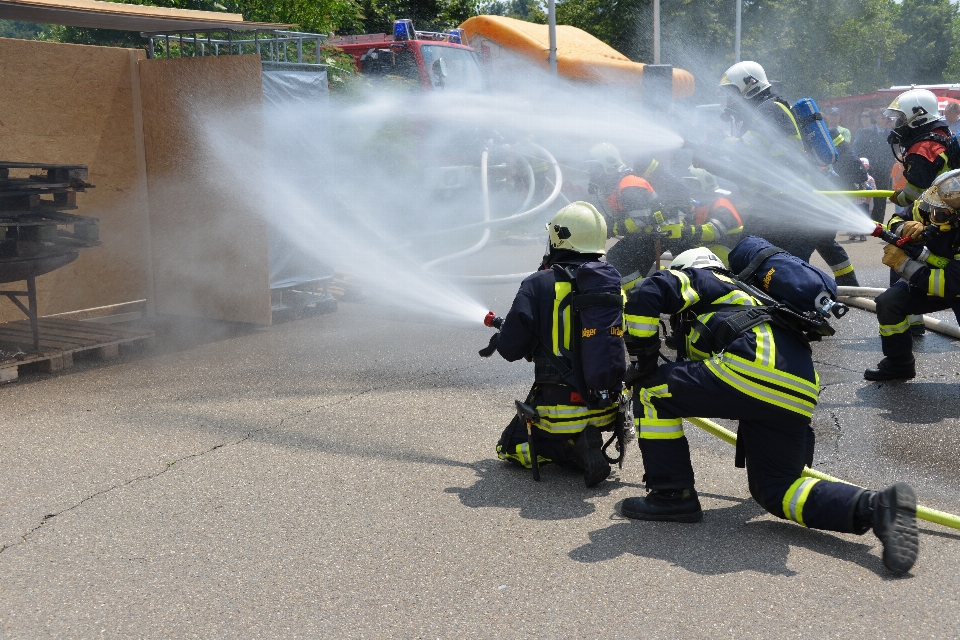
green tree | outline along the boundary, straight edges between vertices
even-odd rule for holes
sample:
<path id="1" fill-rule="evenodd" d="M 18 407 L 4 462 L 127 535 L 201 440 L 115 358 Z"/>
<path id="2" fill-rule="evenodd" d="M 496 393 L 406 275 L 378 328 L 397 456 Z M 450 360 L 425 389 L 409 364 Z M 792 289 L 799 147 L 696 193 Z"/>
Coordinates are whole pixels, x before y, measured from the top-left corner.
<path id="1" fill-rule="evenodd" d="M 947 67 L 954 49 L 953 24 L 958 14 L 957 7 L 949 0 L 904 0 L 899 9 L 899 18 L 898 23 L 907 40 L 904 46 L 900 48 L 895 59 L 893 77 L 895 84 L 930 84 L 943 82 L 944 71 Z"/>

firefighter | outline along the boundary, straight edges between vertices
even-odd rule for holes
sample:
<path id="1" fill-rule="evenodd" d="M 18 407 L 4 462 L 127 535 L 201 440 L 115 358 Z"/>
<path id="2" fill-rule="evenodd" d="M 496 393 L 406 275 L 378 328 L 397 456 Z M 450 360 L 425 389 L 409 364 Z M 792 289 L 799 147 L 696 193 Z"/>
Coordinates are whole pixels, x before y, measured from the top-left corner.
<path id="1" fill-rule="evenodd" d="M 606 408 L 590 409 L 575 386 L 568 383 L 556 365 L 557 359 L 568 369 L 574 366 L 563 354 L 562 341 L 570 341 L 571 316 L 569 312 L 557 313 L 565 297 L 572 295 L 570 285 L 557 281 L 553 265 L 577 267 L 585 263 L 598 261 L 605 253 L 607 230 L 604 219 L 592 204 L 575 201 L 561 209 L 548 224 L 549 244 L 542 268 L 523 281 L 499 333 L 497 350 L 504 359 L 513 362 L 522 358 L 533 359 L 535 366 L 535 382 L 526 403 L 535 406 L 540 418 L 533 428 L 534 448 L 539 460 L 583 469 L 585 486 L 595 486 L 607 478 L 611 469 L 601 450 L 603 444 L 601 430 L 612 430 L 618 409 L 616 402 Z M 498 458 L 510 460 L 529 468 L 531 464 L 525 423 L 516 416 L 503 433 L 496 447 Z"/>
<path id="2" fill-rule="evenodd" d="M 657 194 L 649 180 L 637 174 L 623 162 L 617 147 L 608 143 L 600 143 L 590 149 L 588 164 L 591 179 L 590 192 L 596 194 L 600 201 L 600 206 L 607 211 L 608 229 L 611 236 L 622 236 L 607 254 L 607 261 L 614 265 L 621 274 L 639 272 L 638 277 L 647 273 L 656 260 L 656 238 L 647 230 L 664 220 Z"/>
<path id="3" fill-rule="evenodd" d="M 727 257 L 730 251 L 739 241 L 743 232 L 743 223 L 737 210 L 730 198 L 731 192 L 720 188 L 715 176 L 704 169 L 691 167 L 687 170 L 690 175 L 683 179 L 690 185 L 695 197 L 691 215 L 692 222 L 678 225 L 666 225 L 660 229 L 670 234 L 670 238 L 679 238 L 688 245 L 681 249 L 692 248 L 698 246 L 706 246 L 727 265 Z"/>
<path id="4" fill-rule="evenodd" d="M 927 89 L 911 89 L 899 95 L 883 114 L 893 120 L 893 128 L 887 139 L 896 160 L 903 163 L 903 176 L 906 182 L 904 187 L 895 191 L 889 200 L 901 207 L 907 207 L 917 200 L 932 183 L 937 176 L 958 166 L 957 148 L 945 119 L 940 116 L 937 96 Z"/>
<path id="5" fill-rule="evenodd" d="M 705 150 L 695 148 L 694 165 L 737 184 L 743 197 L 742 208 L 746 233 L 763 237 L 773 244 L 793 253 L 811 252 L 815 243 L 802 233 L 804 227 L 794 220 L 804 215 L 803 202 L 791 203 L 779 191 L 788 177 L 802 179 L 809 174 L 810 167 L 804 156 L 804 148 L 799 126 L 788 104 L 774 92 L 762 66 L 752 60 L 733 64 L 721 77 L 719 91 L 725 106 L 724 117 L 732 119 L 739 135 L 726 139 L 722 145 Z"/>
<path id="6" fill-rule="evenodd" d="M 703 519 L 687 442 L 681 420 L 685 415 L 739 420 L 737 466 L 746 466 L 749 489 L 755 500 L 772 514 L 812 528 L 860 534 L 872 528 L 884 545 L 883 560 L 888 569 L 900 573 L 910 570 L 918 551 L 915 494 L 908 484 L 898 483 L 877 493 L 847 484 L 801 477 L 804 466 L 812 464 L 815 442 L 810 420 L 820 392 L 808 342 L 798 333 L 770 320 L 739 332 L 736 321 L 745 308 L 760 306 L 758 301 L 736 284 L 717 257 L 704 247 L 678 254 L 668 270 L 656 272 L 629 292 L 624 315 L 631 358 L 637 358 L 627 379 L 635 389 L 634 412 L 648 495 L 625 499 L 620 510 L 623 516 L 641 520 L 696 522 Z M 678 352 L 691 360 L 658 365 L 660 314 L 668 314 L 679 331 Z"/>
<path id="7" fill-rule="evenodd" d="M 960 210 L 960 169 L 941 174 L 914 205 L 912 219 L 906 221 L 894 216 L 890 224 L 891 230 L 901 236 L 922 242 L 932 255 L 950 259 L 943 268 L 937 268 L 928 263 L 910 259 L 903 250 L 893 245 L 885 245 L 882 261 L 900 276 L 900 280 L 876 298 L 878 321 L 884 357 L 876 368 L 867 369 L 864 374 L 865 379 L 873 381 L 912 379 L 916 374 L 910 315 L 952 309 L 960 322 L 960 262 L 952 259 L 960 253 L 960 222 L 957 215 Z"/>

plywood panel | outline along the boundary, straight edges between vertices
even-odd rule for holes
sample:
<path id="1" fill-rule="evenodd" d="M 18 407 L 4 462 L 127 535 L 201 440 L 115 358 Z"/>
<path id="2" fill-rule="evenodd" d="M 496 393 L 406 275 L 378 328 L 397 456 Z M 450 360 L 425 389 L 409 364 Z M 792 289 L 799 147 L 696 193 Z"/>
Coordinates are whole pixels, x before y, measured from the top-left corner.
<path id="1" fill-rule="evenodd" d="M 40 314 L 53 314 L 144 299 L 146 278 L 143 257 L 143 188 L 138 185 L 131 75 L 131 50 L 7 39 L 0 39 L 0 160 L 86 164 L 89 168 L 89 181 L 97 187 L 78 196 L 79 213 L 100 218 L 102 247 L 81 252 L 79 260 L 38 279 L 38 302 Z M 0 321 L 23 318 L 19 310 L 5 300 L 0 302 Z"/>
<path id="2" fill-rule="evenodd" d="M 150 231 L 157 313 L 199 316 L 231 321 L 270 324 L 268 233 L 266 223 L 245 200 L 234 176 L 220 176 L 211 183 L 209 170 L 214 163 L 201 131 L 194 130 L 196 114 L 244 112 L 248 117 L 236 126 L 237 140 L 246 147 L 263 148 L 262 91 L 261 68 L 259 55 L 196 58 L 140 60 L 140 77 L 150 214 Z M 257 157 L 251 154 L 248 178 L 256 181 Z"/>

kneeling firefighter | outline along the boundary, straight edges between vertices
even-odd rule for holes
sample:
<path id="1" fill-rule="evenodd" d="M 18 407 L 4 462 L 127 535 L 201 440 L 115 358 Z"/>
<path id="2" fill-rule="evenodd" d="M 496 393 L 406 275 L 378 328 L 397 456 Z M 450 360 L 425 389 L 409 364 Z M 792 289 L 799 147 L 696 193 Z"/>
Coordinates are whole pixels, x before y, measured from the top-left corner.
<path id="1" fill-rule="evenodd" d="M 738 419 L 737 466 L 746 466 L 750 493 L 771 514 L 816 529 L 861 534 L 872 528 L 884 545 L 883 562 L 894 572 L 905 572 L 913 566 L 918 548 L 915 495 L 909 486 L 900 482 L 882 491 L 869 491 L 846 484 L 801 477 L 805 465 L 813 464 L 814 442 L 811 420 L 820 389 L 807 338 L 798 328 L 797 318 L 758 289 L 741 281 L 706 247 L 681 252 L 668 269 L 654 273 L 629 292 L 625 310 L 628 350 L 636 362 L 627 373 L 628 382 L 634 382 L 636 423 L 648 495 L 624 500 L 621 515 L 640 520 L 695 522 L 703 519 L 682 419 L 686 416 Z M 659 345 L 658 327 L 661 314 L 671 315 L 680 332 L 678 353 L 692 360 L 658 365 Z"/>
<path id="2" fill-rule="evenodd" d="M 602 432 L 616 430 L 626 361 L 622 335 L 623 303 L 619 274 L 613 266 L 599 260 L 605 254 L 606 222 L 594 206 L 584 202 L 574 202 L 561 209 L 547 225 L 549 244 L 542 268 L 524 280 L 505 318 L 490 318 L 489 324 L 500 329 L 480 355 L 491 355 L 493 344 L 502 357 L 510 362 L 524 358 L 535 361 L 535 381 L 525 403 L 517 403 L 521 411 L 504 431 L 496 447 L 498 458 L 538 469 L 540 463 L 551 462 L 582 469 L 586 486 L 595 486 L 610 476 L 610 460 L 605 456 Z"/>
<path id="3" fill-rule="evenodd" d="M 884 357 L 876 368 L 868 369 L 863 373 L 866 380 L 879 381 L 915 378 L 916 372 L 910 319 L 913 315 L 951 309 L 960 321 L 960 262 L 956 259 L 960 254 L 960 168 L 940 175 L 913 206 L 913 218 L 905 221 L 896 215 L 890 222 L 890 231 L 902 238 L 909 238 L 913 241 L 903 248 L 890 244 L 885 247 L 882 261 L 900 276 L 900 280 L 876 298 L 877 315 Z"/>

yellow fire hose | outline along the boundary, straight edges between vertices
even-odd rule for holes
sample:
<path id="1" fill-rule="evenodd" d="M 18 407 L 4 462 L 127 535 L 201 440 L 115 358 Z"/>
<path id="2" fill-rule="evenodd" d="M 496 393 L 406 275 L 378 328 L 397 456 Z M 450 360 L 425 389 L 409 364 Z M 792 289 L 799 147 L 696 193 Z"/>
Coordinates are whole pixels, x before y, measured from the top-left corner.
<path id="1" fill-rule="evenodd" d="M 960 516 L 918 505 L 916 515 L 921 519 L 960 530 Z M 728 443 L 735 446 L 737 441 L 737 434 L 707 419 L 692 417 L 687 417 L 687 421 Z M 802 476 L 833 482 L 850 483 L 815 470 L 805 467 L 803 471 Z"/>
<path id="2" fill-rule="evenodd" d="M 848 190 L 846 191 L 817 191 L 817 193 L 825 195 L 845 196 L 852 197 L 885 198 L 888 198 L 896 192 L 892 190 Z"/>

